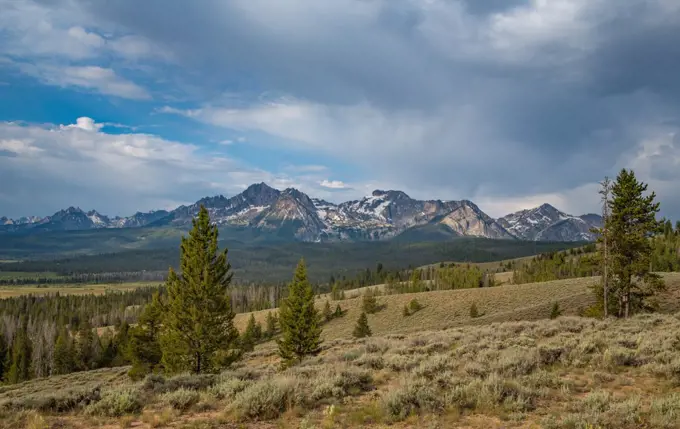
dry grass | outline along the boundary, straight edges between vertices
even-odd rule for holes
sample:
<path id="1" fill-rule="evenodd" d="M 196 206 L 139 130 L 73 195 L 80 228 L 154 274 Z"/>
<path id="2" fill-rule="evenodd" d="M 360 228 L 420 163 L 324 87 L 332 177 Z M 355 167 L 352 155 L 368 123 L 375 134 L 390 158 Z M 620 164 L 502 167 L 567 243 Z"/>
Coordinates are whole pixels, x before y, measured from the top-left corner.
<path id="1" fill-rule="evenodd" d="M 140 287 L 158 286 L 159 282 L 131 282 L 129 283 L 98 284 L 94 285 L 90 284 L 84 285 L 69 284 L 61 285 L 52 285 L 43 287 L 31 286 L 6 286 L 0 287 L 0 299 L 2 299 L 31 294 L 38 296 L 53 294 L 57 292 L 62 295 L 84 295 L 89 294 L 100 295 L 104 294 L 108 291 L 130 291 Z"/>
<path id="2" fill-rule="evenodd" d="M 96 371 L 38 380 L 0 389 L 0 427 L 98 427 L 275 428 L 422 427 L 513 428 L 632 428 L 667 429 L 680 428 L 680 313 L 639 315 L 629 320 L 597 320 L 568 316 L 548 321 L 550 304 L 558 298 L 568 314 L 570 300 L 582 304 L 588 280 L 480 289 L 414 294 L 425 309 L 405 318 L 400 311 L 413 295 L 395 295 L 378 298 L 387 302 L 387 309 L 370 316 L 375 337 L 356 340 L 343 333 L 359 311 L 360 299 L 343 301 L 351 313 L 324 326 L 327 338 L 321 354 L 287 370 L 281 370 L 273 342 L 258 346 L 238 367 L 219 375 L 205 376 L 184 375 L 168 378 L 153 376 L 135 385 L 124 375 L 126 368 Z M 35 398 L 47 398 L 74 386 L 102 388 L 92 405 L 58 410 L 43 406 Z M 667 275 L 669 290 L 664 298 L 674 298 L 680 288 L 680 275 Z M 467 309 L 474 300 L 483 316 L 470 321 Z M 662 302 L 664 309 L 679 305 Z M 444 324 L 452 321 L 454 326 L 444 330 Z M 525 316 L 534 320 L 511 321 Z"/>
<path id="3" fill-rule="evenodd" d="M 392 333 L 405 333 L 421 330 L 443 329 L 470 324 L 483 324 L 491 322 L 511 320 L 535 320 L 549 317 L 553 301 L 559 302 L 561 308 L 565 309 L 565 315 L 576 315 L 579 310 L 591 304 L 593 300 L 589 287 L 597 282 L 597 278 L 581 278 L 542 283 L 502 286 L 490 288 L 466 289 L 380 296 L 378 300 L 378 304 L 386 304 L 386 308 L 374 314 L 368 315 L 370 326 L 374 336 Z M 331 301 L 331 309 L 338 303 L 346 313 L 342 318 L 335 319 L 325 325 L 324 333 L 325 339 L 350 338 L 355 323 L 361 312 L 361 300 L 359 293 L 365 289 L 348 291 L 344 295 L 358 297 L 337 301 Z M 415 298 L 425 307 L 420 311 L 407 318 L 403 317 L 402 308 Z M 244 330 L 251 313 L 236 314 L 235 323 L 239 329 Z M 482 317 L 473 319 L 469 315 L 469 308 L 474 301 Z M 254 312 L 255 319 L 264 325 L 268 310 Z M 317 307 L 321 309 L 326 300 L 325 296 L 317 300 Z"/>

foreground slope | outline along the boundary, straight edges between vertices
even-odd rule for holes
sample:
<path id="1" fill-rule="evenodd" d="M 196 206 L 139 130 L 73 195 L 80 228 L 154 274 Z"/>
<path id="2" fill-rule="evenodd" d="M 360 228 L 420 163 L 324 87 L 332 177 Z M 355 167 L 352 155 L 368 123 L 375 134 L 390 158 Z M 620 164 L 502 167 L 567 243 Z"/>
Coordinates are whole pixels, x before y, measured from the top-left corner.
<path id="1" fill-rule="evenodd" d="M 233 370 L 218 375 L 165 377 L 155 376 L 136 384 L 126 379 L 125 368 L 77 373 L 0 388 L 0 417 L 3 428 L 46 427 L 75 428 L 164 427 L 189 428 L 404 428 L 408 427 L 521 428 L 633 428 L 667 429 L 680 428 L 680 338 L 680 314 L 647 314 L 624 320 L 603 321 L 574 317 L 561 317 L 555 320 L 507 322 L 379 336 L 358 340 L 343 338 L 325 341 L 321 354 L 285 371 L 280 370 L 273 343 L 261 345 Z"/>

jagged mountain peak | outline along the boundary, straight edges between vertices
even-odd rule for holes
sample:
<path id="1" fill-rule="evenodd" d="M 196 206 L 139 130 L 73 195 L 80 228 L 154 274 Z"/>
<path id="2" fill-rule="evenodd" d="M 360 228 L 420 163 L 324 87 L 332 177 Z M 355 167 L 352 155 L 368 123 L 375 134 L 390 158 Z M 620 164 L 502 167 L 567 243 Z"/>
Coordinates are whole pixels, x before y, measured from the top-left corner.
<path id="1" fill-rule="evenodd" d="M 496 220 L 490 217 L 471 200 L 417 200 L 398 190 L 375 190 L 367 197 L 338 204 L 311 197 L 297 188 L 288 188 L 281 191 L 261 182 L 249 186 L 240 193 L 230 198 L 223 195 L 207 196 L 190 205 L 183 205 L 171 211 L 136 212 L 133 216 L 108 218 L 95 210 L 85 211 L 72 206 L 44 219 L 29 218 L 23 223 L 0 217 L 0 231 L 55 230 L 173 226 L 185 228 L 191 226 L 191 221 L 202 204 L 207 208 L 213 222 L 223 227 L 249 228 L 272 233 L 278 237 L 308 241 L 331 240 L 380 240 L 392 238 L 407 232 L 405 239 L 422 238 L 435 231 L 439 237 L 471 236 L 493 238 L 536 240 L 581 240 L 588 237 L 590 225 L 596 224 L 600 216 L 591 214 L 578 217 L 567 215 L 549 204 L 517 212 Z"/>
<path id="2" fill-rule="evenodd" d="M 528 240 L 551 241 L 585 241 L 595 239 L 594 235 L 590 232 L 591 228 L 601 223 L 601 217 L 593 214 L 578 217 L 567 214 L 549 204 L 545 203 L 537 207 L 512 213 L 498 219 L 498 223 L 502 225 L 512 234 L 519 239 Z"/>
<path id="3" fill-rule="evenodd" d="M 386 190 L 388 191 L 380 190 L 374 190 L 371 195 L 371 197 L 383 198 L 390 200 L 412 200 L 407 194 L 402 191 L 394 190 Z"/>

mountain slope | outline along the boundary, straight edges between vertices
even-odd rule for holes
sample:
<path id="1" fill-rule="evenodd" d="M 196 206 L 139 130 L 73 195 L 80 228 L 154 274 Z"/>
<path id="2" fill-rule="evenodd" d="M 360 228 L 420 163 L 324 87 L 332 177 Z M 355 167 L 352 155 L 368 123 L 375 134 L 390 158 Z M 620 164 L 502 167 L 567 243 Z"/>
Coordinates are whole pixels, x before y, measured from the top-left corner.
<path id="1" fill-rule="evenodd" d="M 589 214 L 578 217 L 564 213 L 549 204 L 544 204 L 536 208 L 515 212 L 498 219 L 498 223 L 517 238 L 524 240 L 551 241 L 592 241 L 596 238 L 594 233 L 589 232 L 591 228 L 601 226 L 602 218 L 596 214 Z"/>
<path id="2" fill-rule="evenodd" d="M 171 211 L 138 212 L 131 216 L 110 218 L 93 210 L 86 212 L 78 208 L 70 207 L 45 218 L 25 218 L 18 220 L 0 218 L 0 232 L 23 232 L 58 231 L 144 227 L 187 229 L 202 205 L 207 208 L 213 222 L 222 227 L 241 232 L 243 237 L 258 237 L 265 239 L 305 241 L 367 241 L 386 240 L 405 234 L 404 240 L 414 240 L 421 236 L 443 240 L 458 237 L 479 237 L 497 239 L 550 240 L 580 241 L 593 239 L 588 229 L 599 222 L 598 215 L 570 216 L 547 204 L 534 209 L 517 212 L 496 220 L 490 217 L 471 201 L 416 200 L 399 190 L 375 190 L 372 194 L 361 199 L 337 204 L 313 198 L 298 190 L 291 188 L 281 191 L 262 183 L 251 185 L 241 193 L 230 198 L 220 195 L 203 198 L 190 205 L 183 205 Z"/>

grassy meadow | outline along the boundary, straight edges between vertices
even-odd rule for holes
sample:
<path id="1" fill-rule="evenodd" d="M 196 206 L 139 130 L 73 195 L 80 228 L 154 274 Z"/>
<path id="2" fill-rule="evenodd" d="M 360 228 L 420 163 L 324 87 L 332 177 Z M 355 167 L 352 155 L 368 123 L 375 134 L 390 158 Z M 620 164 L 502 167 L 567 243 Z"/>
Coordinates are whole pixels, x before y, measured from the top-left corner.
<path id="1" fill-rule="evenodd" d="M 101 295 L 111 291 L 129 291 L 141 287 L 157 286 L 161 282 L 132 282 L 128 283 L 92 284 L 59 284 L 40 286 L 29 285 L 11 286 L 0 286 L 0 299 L 2 299 L 31 294 L 37 296 L 47 295 L 57 293 L 64 295 L 86 295 L 88 294 Z"/>
<path id="2" fill-rule="evenodd" d="M 99 370 L 34 380 L 0 388 L 0 421 L 3 428 L 271 428 L 425 427 L 506 428 L 680 428 L 680 274 L 663 274 L 669 289 L 660 298 L 660 307 L 665 313 L 639 315 L 627 320 L 598 320 L 573 316 L 592 301 L 588 287 L 598 280 L 591 278 L 486 288 L 380 296 L 377 302 L 387 306 L 368 318 L 374 336 L 362 340 L 349 335 L 360 311 L 360 297 L 331 302 L 333 308 L 339 303 L 346 314 L 324 325 L 323 352 L 288 370 L 281 370 L 274 341 L 261 344 L 232 369 L 217 375 L 180 375 L 168 378 L 154 374 L 137 383 L 128 379 L 125 368 Z M 403 316 L 402 307 L 414 297 L 425 307 L 411 316 Z M 559 302 L 563 315 L 555 320 L 548 319 L 553 302 Z M 475 301 L 481 316 L 471 319 L 468 308 Z M 250 314 L 237 315 L 237 324 L 242 328 Z M 267 311 L 254 313 L 263 322 Z M 326 297 L 319 298 L 316 305 L 323 306 Z"/>

